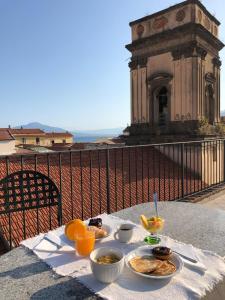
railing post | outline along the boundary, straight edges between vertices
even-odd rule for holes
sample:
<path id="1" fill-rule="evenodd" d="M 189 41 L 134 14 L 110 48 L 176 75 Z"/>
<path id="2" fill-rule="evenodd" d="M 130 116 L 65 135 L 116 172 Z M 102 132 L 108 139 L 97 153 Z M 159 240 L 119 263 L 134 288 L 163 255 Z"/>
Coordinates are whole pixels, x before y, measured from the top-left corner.
<path id="1" fill-rule="evenodd" d="M 106 185 L 107 197 L 106 201 L 107 199 L 107 214 L 110 214 L 111 213 L 110 202 L 110 170 L 109 153 L 109 149 L 107 149 L 106 152 Z"/>
<path id="2" fill-rule="evenodd" d="M 181 146 L 181 160 L 182 174 L 181 183 L 182 187 L 181 185 L 182 189 L 182 200 L 184 197 L 184 175 L 185 171 L 184 166 L 184 143 L 182 143 Z"/>
<path id="3" fill-rule="evenodd" d="M 223 142 L 223 182 L 225 182 L 225 139 Z M 221 151 L 221 146 L 219 146 L 219 151 Z M 221 182 L 221 178 L 219 178 L 219 182 Z M 219 144 L 221 144 L 221 141 L 219 141 Z M 220 169 L 220 166 L 219 167 Z"/>

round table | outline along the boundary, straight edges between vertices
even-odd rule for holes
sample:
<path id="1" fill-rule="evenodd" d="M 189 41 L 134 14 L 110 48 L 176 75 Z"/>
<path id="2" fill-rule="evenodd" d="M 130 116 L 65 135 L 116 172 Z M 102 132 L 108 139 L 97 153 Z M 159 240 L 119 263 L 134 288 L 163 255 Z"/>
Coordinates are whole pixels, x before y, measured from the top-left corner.
<path id="1" fill-rule="evenodd" d="M 38 259 L 32 252 L 22 247 L 19 247 L 0 257 L 0 299 L 14 300 L 39 299 L 63 299 L 67 300 L 78 299 L 100 299 L 74 278 L 58 276 L 43 262 Z M 225 211 L 208 208 L 198 204 L 192 204 L 181 202 L 161 202 L 159 205 L 159 213 L 165 220 L 165 227 L 162 233 L 185 243 L 190 243 L 196 247 L 213 251 L 222 256 L 225 256 Z M 147 203 L 125 209 L 113 214 L 114 215 L 138 223 L 140 214 L 150 215 L 154 214 L 154 208 L 153 203 Z M 204 299 L 211 300 L 223 300 L 225 293 L 225 279 L 215 287 L 213 291 L 207 294 Z"/>

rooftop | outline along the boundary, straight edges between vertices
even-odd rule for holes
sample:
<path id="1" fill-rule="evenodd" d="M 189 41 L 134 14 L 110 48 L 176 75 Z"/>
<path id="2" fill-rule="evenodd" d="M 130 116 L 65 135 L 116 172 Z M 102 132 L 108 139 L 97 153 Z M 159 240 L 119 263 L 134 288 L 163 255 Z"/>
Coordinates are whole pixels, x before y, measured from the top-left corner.
<path id="1" fill-rule="evenodd" d="M 8 136 L 7 140 L 8 139 L 13 139 L 13 136 L 17 137 L 24 136 L 43 136 L 49 138 L 54 138 L 61 137 L 59 138 L 66 137 L 74 137 L 72 136 L 74 135 L 67 131 L 65 132 L 46 132 L 42 130 L 37 128 L 33 129 L 23 128 L 0 128 L 0 133 L 3 139 L 4 138 Z"/>
<path id="2" fill-rule="evenodd" d="M 5 141 L 14 140 L 14 139 L 9 130 L 7 129 L 0 129 L 0 141 Z"/>
<path id="3" fill-rule="evenodd" d="M 16 129 L 11 128 L 9 129 L 8 129 L 12 135 L 17 136 L 30 135 L 34 136 L 32 135 L 40 135 L 44 136 L 46 134 L 43 130 L 39 129 L 22 129 L 24 128 Z"/>

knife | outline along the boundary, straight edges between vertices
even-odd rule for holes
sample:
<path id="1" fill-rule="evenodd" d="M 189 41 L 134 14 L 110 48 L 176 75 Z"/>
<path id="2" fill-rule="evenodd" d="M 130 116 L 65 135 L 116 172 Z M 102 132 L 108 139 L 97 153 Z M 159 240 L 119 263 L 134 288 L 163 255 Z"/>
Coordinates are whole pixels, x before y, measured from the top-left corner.
<path id="1" fill-rule="evenodd" d="M 196 264 L 197 262 L 198 264 L 198 261 L 192 258 L 186 256 L 176 251 L 172 250 L 172 251 L 185 259 L 191 262 Z"/>
<path id="2" fill-rule="evenodd" d="M 43 239 L 49 242 L 57 247 L 58 250 L 59 248 L 63 246 L 59 244 L 58 244 L 47 236 L 45 235 Z"/>
<path id="3" fill-rule="evenodd" d="M 35 247 L 35 249 L 34 250 L 39 252 L 54 253 L 65 254 L 65 253 L 69 254 L 74 253 L 74 249 L 64 250 L 63 248 L 64 246 L 59 243 L 57 243 L 57 242 L 52 239 L 54 238 L 48 237 L 50 236 L 45 235 L 42 240 L 45 240 L 49 242 L 53 245 L 56 246 L 57 250 L 53 250 L 41 249 Z M 40 244 L 39 242 L 38 246 Z M 68 246 L 70 247 L 69 244 Z"/>

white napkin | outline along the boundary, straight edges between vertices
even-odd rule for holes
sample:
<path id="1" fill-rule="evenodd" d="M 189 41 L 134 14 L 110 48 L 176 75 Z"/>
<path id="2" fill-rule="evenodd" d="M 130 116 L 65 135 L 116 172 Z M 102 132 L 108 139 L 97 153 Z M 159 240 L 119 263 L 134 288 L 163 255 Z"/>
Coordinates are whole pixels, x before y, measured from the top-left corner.
<path id="1" fill-rule="evenodd" d="M 176 241 L 174 244 L 174 240 L 172 240 L 166 237 L 162 237 L 162 241 L 161 243 L 162 247 L 164 245 L 170 248 L 175 251 L 197 261 L 197 263 L 194 263 L 188 260 L 181 256 L 180 257 L 185 264 L 185 265 L 195 269 L 203 272 L 207 271 L 207 269 L 203 262 L 202 262 L 200 257 L 196 248 L 195 248 L 190 244 L 186 244 Z"/>
<path id="2" fill-rule="evenodd" d="M 203 273 L 192 267 L 185 264 L 181 272 L 170 281 L 160 280 L 154 280 L 143 278 L 135 274 L 125 267 L 123 272 L 118 280 L 108 285 L 98 282 L 93 276 L 91 271 L 89 259 L 76 255 L 75 251 L 68 253 L 52 253 L 35 251 L 35 248 L 49 249 L 50 252 L 58 247 L 48 242 L 43 240 L 44 234 L 22 242 L 21 244 L 33 250 L 36 255 L 45 262 L 59 275 L 75 277 L 92 291 L 99 294 L 102 298 L 117 300 L 135 300 L 139 299 L 144 300 L 156 299 L 160 300 L 189 299 L 198 299 L 206 294 L 206 292 L 212 289 L 216 283 L 223 279 L 225 275 L 225 263 L 223 259 L 217 255 L 209 251 L 204 251 L 196 248 L 190 245 L 186 245 L 178 242 L 168 237 L 162 236 L 162 243 L 167 246 L 177 250 L 187 256 L 191 255 L 202 263 L 206 267 L 207 271 Z M 104 246 L 122 248 L 123 252 L 126 254 L 143 244 L 143 240 L 147 233 L 142 227 L 137 225 L 135 231 L 131 244 L 122 244 L 113 239 L 113 234 L 118 225 L 127 221 L 104 214 L 100 216 L 103 220 L 103 223 L 108 224 L 112 229 L 112 234 L 108 237 L 101 241 L 96 243 L 96 248 Z M 64 235 L 64 227 L 61 227 L 56 230 L 51 232 L 51 237 L 53 235 L 60 240 L 61 249 L 74 249 L 74 245 L 67 240 Z"/>

